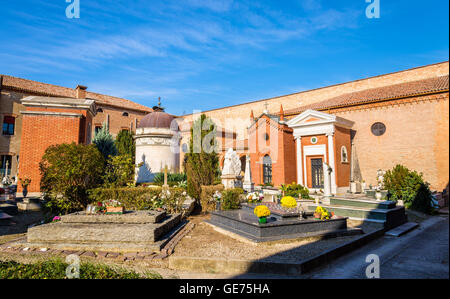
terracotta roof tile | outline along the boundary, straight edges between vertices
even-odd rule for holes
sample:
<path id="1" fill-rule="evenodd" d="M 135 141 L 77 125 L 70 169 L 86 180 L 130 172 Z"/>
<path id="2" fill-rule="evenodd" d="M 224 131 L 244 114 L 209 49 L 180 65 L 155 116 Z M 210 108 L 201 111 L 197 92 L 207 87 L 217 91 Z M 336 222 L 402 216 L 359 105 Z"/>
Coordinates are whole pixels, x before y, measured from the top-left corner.
<path id="1" fill-rule="evenodd" d="M 50 96 L 63 97 L 76 98 L 76 90 L 70 88 L 24 79 L 6 75 L 1 75 L 3 78 L 3 86 L 24 92 L 35 93 L 39 95 Z M 147 112 L 151 112 L 154 111 L 150 108 L 136 103 L 126 99 L 105 95 L 92 92 L 86 91 L 86 98 L 93 99 L 99 104 L 109 105 Z"/>
<path id="2" fill-rule="evenodd" d="M 298 114 L 309 109 L 320 110 L 340 107 L 344 107 L 349 105 L 362 104 L 382 100 L 401 98 L 423 94 L 445 91 L 449 89 L 449 75 L 403 83 L 365 90 L 357 92 L 348 93 L 335 97 L 319 102 L 293 109 L 285 111 L 285 115 Z"/>

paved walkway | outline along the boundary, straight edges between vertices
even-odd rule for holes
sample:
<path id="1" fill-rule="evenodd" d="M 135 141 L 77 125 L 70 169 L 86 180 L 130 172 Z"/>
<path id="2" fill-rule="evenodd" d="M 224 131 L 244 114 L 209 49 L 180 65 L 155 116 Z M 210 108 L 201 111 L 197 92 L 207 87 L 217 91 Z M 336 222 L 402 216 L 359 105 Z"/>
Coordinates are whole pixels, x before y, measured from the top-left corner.
<path id="1" fill-rule="evenodd" d="M 379 256 L 380 262 L 380 279 L 396 278 L 401 279 L 438 278 L 449 279 L 449 221 L 448 217 L 433 217 L 423 222 L 422 222 L 419 228 L 401 237 L 383 237 L 355 251 L 336 260 L 327 266 L 310 273 L 309 278 L 335 278 L 340 279 L 355 278 L 366 279 L 366 267 L 370 264 L 366 262 L 366 257 L 370 254 L 375 254 Z"/>

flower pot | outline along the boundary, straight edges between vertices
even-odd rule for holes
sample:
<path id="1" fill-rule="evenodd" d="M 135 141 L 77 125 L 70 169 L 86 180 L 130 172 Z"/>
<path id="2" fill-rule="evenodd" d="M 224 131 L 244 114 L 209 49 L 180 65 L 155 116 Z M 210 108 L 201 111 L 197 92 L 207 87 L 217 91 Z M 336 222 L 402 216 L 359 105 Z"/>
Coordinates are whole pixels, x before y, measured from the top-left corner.
<path id="1" fill-rule="evenodd" d="M 319 219 L 321 219 L 321 213 L 314 213 L 314 218 Z"/>
<path id="2" fill-rule="evenodd" d="M 259 219 L 259 223 L 262 224 L 266 224 L 267 222 L 267 217 L 260 217 Z"/>
<path id="3" fill-rule="evenodd" d="M 382 197 L 382 193 L 380 192 L 376 192 L 375 196 L 377 201 L 381 201 Z"/>
<path id="4" fill-rule="evenodd" d="M 24 187 L 22 193 L 24 198 L 27 196 L 28 192 L 27 187 Z"/>
<path id="5" fill-rule="evenodd" d="M 106 213 L 109 214 L 123 214 L 124 210 L 124 207 L 115 207 L 107 206 L 106 209 Z"/>

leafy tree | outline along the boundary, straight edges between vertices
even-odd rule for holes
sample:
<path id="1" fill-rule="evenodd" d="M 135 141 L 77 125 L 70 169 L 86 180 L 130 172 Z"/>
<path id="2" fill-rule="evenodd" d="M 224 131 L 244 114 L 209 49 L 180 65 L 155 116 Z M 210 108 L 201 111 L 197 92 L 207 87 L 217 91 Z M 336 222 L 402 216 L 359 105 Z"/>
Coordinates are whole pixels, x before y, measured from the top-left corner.
<path id="1" fill-rule="evenodd" d="M 110 187 L 117 187 L 126 186 L 134 182 L 134 176 L 135 170 L 134 161 L 132 157 L 127 154 L 122 154 L 124 155 L 111 156 L 108 160 L 104 177 L 103 176 L 105 186 Z"/>
<path id="2" fill-rule="evenodd" d="M 78 210 L 85 208 L 89 202 L 87 191 L 100 185 L 104 164 L 104 159 L 102 155 L 95 145 L 81 145 L 73 144 L 63 144 L 50 146 L 46 150 L 39 165 L 41 176 L 41 190 L 45 193 L 45 197 L 47 201 L 47 207 L 51 212 L 62 213 L 66 214 Z"/>
<path id="3" fill-rule="evenodd" d="M 134 162 L 135 154 L 135 141 L 134 141 L 132 133 L 131 133 L 127 130 L 122 130 L 116 137 L 115 144 L 117 151 L 119 155 L 128 155 L 132 157 Z"/>
<path id="4" fill-rule="evenodd" d="M 198 201 L 200 198 L 202 185 L 212 185 L 218 176 L 219 160 L 216 149 L 217 145 L 216 140 L 216 125 L 204 114 L 194 122 L 191 131 L 191 138 L 189 142 L 189 153 L 186 154 L 186 163 L 185 163 L 187 178 L 187 190 L 190 196 Z"/>
<path id="5" fill-rule="evenodd" d="M 105 123 L 104 123 L 101 129 L 96 133 L 94 137 L 93 142 L 97 147 L 102 154 L 106 162 L 109 156 L 115 156 L 117 153 L 117 149 L 115 145 L 114 140 L 112 136 L 109 132 L 109 128 L 107 124 Z"/>
<path id="6" fill-rule="evenodd" d="M 384 176 L 384 185 L 391 195 L 390 200 L 396 201 L 403 200 L 405 207 L 420 211 L 426 213 L 431 213 L 432 209 L 431 205 L 432 195 L 428 183 L 423 180 L 423 175 L 409 169 L 401 165 L 396 165 L 392 170 L 388 170 Z"/>

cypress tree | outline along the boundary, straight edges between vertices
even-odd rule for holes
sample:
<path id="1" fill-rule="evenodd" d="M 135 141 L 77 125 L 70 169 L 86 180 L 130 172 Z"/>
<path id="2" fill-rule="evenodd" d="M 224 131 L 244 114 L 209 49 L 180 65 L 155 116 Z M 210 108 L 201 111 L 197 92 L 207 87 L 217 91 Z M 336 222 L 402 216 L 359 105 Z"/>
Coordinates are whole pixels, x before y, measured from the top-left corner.
<path id="1" fill-rule="evenodd" d="M 202 185 L 212 185 L 217 178 L 218 178 L 219 160 L 217 152 L 216 133 L 216 127 L 211 119 L 202 114 L 201 117 L 194 121 L 191 131 L 191 138 L 189 142 L 189 153 L 186 154 L 185 166 L 187 177 L 187 190 L 189 195 L 199 203 Z"/>
<path id="2" fill-rule="evenodd" d="M 131 133 L 127 130 L 122 130 L 116 137 L 115 144 L 119 155 L 128 155 L 133 158 L 132 159 L 134 162 L 135 154 L 135 141 L 134 141 L 132 133 Z"/>

